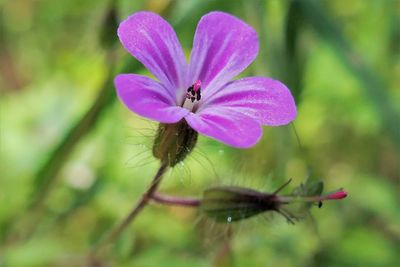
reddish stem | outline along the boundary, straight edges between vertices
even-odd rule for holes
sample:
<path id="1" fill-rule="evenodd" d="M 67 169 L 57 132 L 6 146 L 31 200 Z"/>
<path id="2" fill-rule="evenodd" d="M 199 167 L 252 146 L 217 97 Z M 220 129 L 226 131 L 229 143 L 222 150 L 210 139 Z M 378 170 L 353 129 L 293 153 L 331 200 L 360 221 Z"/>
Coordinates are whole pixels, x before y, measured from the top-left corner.
<path id="1" fill-rule="evenodd" d="M 202 200 L 190 198 L 178 197 L 168 195 L 164 195 L 157 192 L 154 192 L 152 196 L 151 197 L 153 201 L 163 204 L 169 205 L 173 205 L 185 207 L 196 207 L 200 206 Z"/>

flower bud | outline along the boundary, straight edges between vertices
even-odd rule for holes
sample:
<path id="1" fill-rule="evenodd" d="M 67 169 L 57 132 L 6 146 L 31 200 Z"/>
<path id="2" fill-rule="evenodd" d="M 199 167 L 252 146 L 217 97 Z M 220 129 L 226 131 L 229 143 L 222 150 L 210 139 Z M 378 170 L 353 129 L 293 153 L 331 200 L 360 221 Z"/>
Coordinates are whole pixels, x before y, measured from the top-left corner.
<path id="1" fill-rule="evenodd" d="M 218 222 L 228 222 L 228 223 L 245 219 L 266 211 L 271 210 L 279 211 L 279 202 L 275 201 L 275 194 L 267 194 L 247 188 L 228 186 L 222 186 L 220 187 L 216 187 L 210 188 L 204 191 L 200 209 L 209 217 Z"/>
<path id="2" fill-rule="evenodd" d="M 160 123 L 157 132 L 153 147 L 153 155 L 157 158 L 166 163 L 172 167 L 178 163 L 184 160 L 188 154 L 192 151 L 196 144 L 198 136 L 198 133 L 190 127 L 184 119 L 174 124 L 166 124 Z"/>
<path id="3" fill-rule="evenodd" d="M 314 180 L 309 180 L 295 189 L 291 195 L 278 195 L 279 192 L 289 184 L 291 180 L 289 180 L 272 193 L 266 193 L 247 188 L 228 186 L 213 187 L 204 191 L 200 206 L 201 210 L 209 217 L 218 222 L 223 222 L 228 223 L 245 219 L 262 213 L 271 211 L 276 212 L 285 217 L 288 222 L 294 224 L 294 221 L 302 218 L 301 213 L 309 210 L 314 203 L 321 207 L 323 201 L 330 200 L 336 200 L 345 198 L 348 194 L 341 189 L 328 194 L 321 196 L 323 185 L 322 181 Z M 302 204 L 299 210 L 297 206 L 294 210 L 288 206 L 296 206 L 296 204 Z"/>

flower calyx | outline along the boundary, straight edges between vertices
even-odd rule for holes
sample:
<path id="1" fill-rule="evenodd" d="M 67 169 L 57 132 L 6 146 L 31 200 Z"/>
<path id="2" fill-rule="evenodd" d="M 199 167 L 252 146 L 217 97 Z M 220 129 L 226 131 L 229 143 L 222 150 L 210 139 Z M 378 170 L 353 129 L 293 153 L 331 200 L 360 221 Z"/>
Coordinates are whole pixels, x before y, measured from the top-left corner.
<path id="1" fill-rule="evenodd" d="M 194 148 L 197 142 L 198 133 L 190 127 L 184 119 L 176 123 L 172 124 L 168 124 L 160 123 L 157 132 L 153 146 L 153 155 L 169 166 L 174 167 L 178 163 L 184 160 L 187 156 Z"/>

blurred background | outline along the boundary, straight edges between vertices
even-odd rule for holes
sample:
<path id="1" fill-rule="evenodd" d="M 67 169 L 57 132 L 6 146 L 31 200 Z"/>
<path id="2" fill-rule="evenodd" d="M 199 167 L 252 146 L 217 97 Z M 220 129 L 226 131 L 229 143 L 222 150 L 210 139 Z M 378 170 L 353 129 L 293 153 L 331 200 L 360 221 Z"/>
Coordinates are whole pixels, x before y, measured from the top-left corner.
<path id="1" fill-rule="evenodd" d="M 116 99 L 113 78 L 119 72 L 150 74 L 123 49 L 116 37 L 117 23 L 137 10 L 151 10 L 164 16 L 174 27 L 187 55 L 190 51 L 195 28 L 202 15 L 213 10 L 226 11 L 244 20 L 256 29 L 260 38 L 260 52 L 257 59 L 243 75 L 261 75 L 276 78 L 287 84 L 295 97 L 299 113 L 294 123 L 301 144 L 297 141 L 293 125 L 277 128 L 265 127 L 262 141 L 252 149 L 243 150 L 234 149 L 202 136 L 196 149 L 186 161 L 167 173 L 160 190 L 166 193 L 183 196 L 200 196 L 205 188 L 215 185 L 238 185 L 271 192 L 289 178 L 294 179 L 285 192 L 289 192 L 312 175 L 324 181 L 326 192 L 343 186 L 350 195 L 342 201 L 325 203 L 321 209 L 312 209 L 309 217 L 292 226 L 279 216 L 265 215 L 233 224 L 229 228 L 206 219 L 194 209 L 150 205 L 124 233 L 115 246 L 103 259 L 107 266 L 333 266 L 400 266 L 400 0 L 326 0 L 322 1 L 270 0 L 234 1 L 180 0 L 120 0 L 116 1 L 96 0 L 1 0 L 0 8 L 0 267 L 84 266 L 88 251 L 108 231 L 127 214 L 149 184 L 158 166 L 150 151 L 157 124 L 133 115 Z"/>

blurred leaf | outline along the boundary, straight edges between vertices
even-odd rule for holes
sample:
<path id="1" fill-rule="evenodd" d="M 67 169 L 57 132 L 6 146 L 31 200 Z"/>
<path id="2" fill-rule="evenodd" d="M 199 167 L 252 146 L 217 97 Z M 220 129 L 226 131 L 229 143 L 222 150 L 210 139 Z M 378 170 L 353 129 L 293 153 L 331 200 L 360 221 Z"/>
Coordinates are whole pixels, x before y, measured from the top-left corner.
<path id="1" fill-rule="evenodd" d="M 396 266 L 395 257 L 394 258 L 395 253 L 394 248 L 380 235 L 376 231 L 372 231 L 363 227 L 361 227 L 347 232 L 343 240 L 341 240 L 341 246 L 334 250 L 334 255 L 340 255 L 339 258 L 334 259 L 339 265 L 344 266 L 387 267 L 385 266 Z"/>
<path id="2" fill-rule="evenodd" d="M 305 15 L 306 22 L 310 24 L 313 28 L 335 48 L 338 55 L 350 72 L 352 72 L 359 80 L 365 92 L 369 97 L 371 101 L 375 106 L 377 110 L 382 116 L 382 120 L 389 136 L 400 152 L 400 116 L 393 107 L 388 94 L 387 85 L 370 67 L 366 65 L 362 57 L 354 49 L 348 40 L 347 40 L 339 27 L 327 13 L 318 1 L 310 0 L 296 0 L 300 5 L 302 11 Z"/>
<path id="3" fill-rule="evenodd" d="M 100 27 L 99 41 L 101 45 L 102 45 L 104 49 L 109 49 L 111 48 L 117 43 L 118 39 L 117 34 L 116 34 L 119 23 L 118 22 L 118 17 L 116 4 L 116 0 L 112 0 L 107 9 L 101 24 Z"/>
<path id="4" fill-rule="evenodd" d="M 303 77 L 305 69 L 306 61 L 305 57 L 309 53 L 304 47 L 300 47 L 299 41 L 303 28 L 304 16 L 302 12 L 301 7 L 297 1 L 291 1 L 289 5 L 288 11 L 286 16 L 285 49 L 285 53 L 286 65 L 284 73 L 286 74 L 284 79 L 286 83 L 291 90 L 298 106 L 300 103 L 300 96 L 303 90 Z"/>
<path id="5" fill-rule="evenodd" d="M 93 104 L 80 120 L 67 132 L 61 142 L 50 155 L 47 161 L 44 163 L 35 176 L 34 181 L 34 186 L 32 198 L 31 207 L 36 207 L 41 204 L 61 168 L 77 143 L 92 130 L 94 129 L 94 126 L 102 114 L 110 104 L 114 102 L 115 98 L 115 93 L 113 81 L 115 74 L 111 67 L 109 74 Z M 140 68 L 139 63 L 134 62 L 130 59 L 125 61 L 124 65 L 121 69 L 121 72 L 127 72 L 134 71 Z"/>

